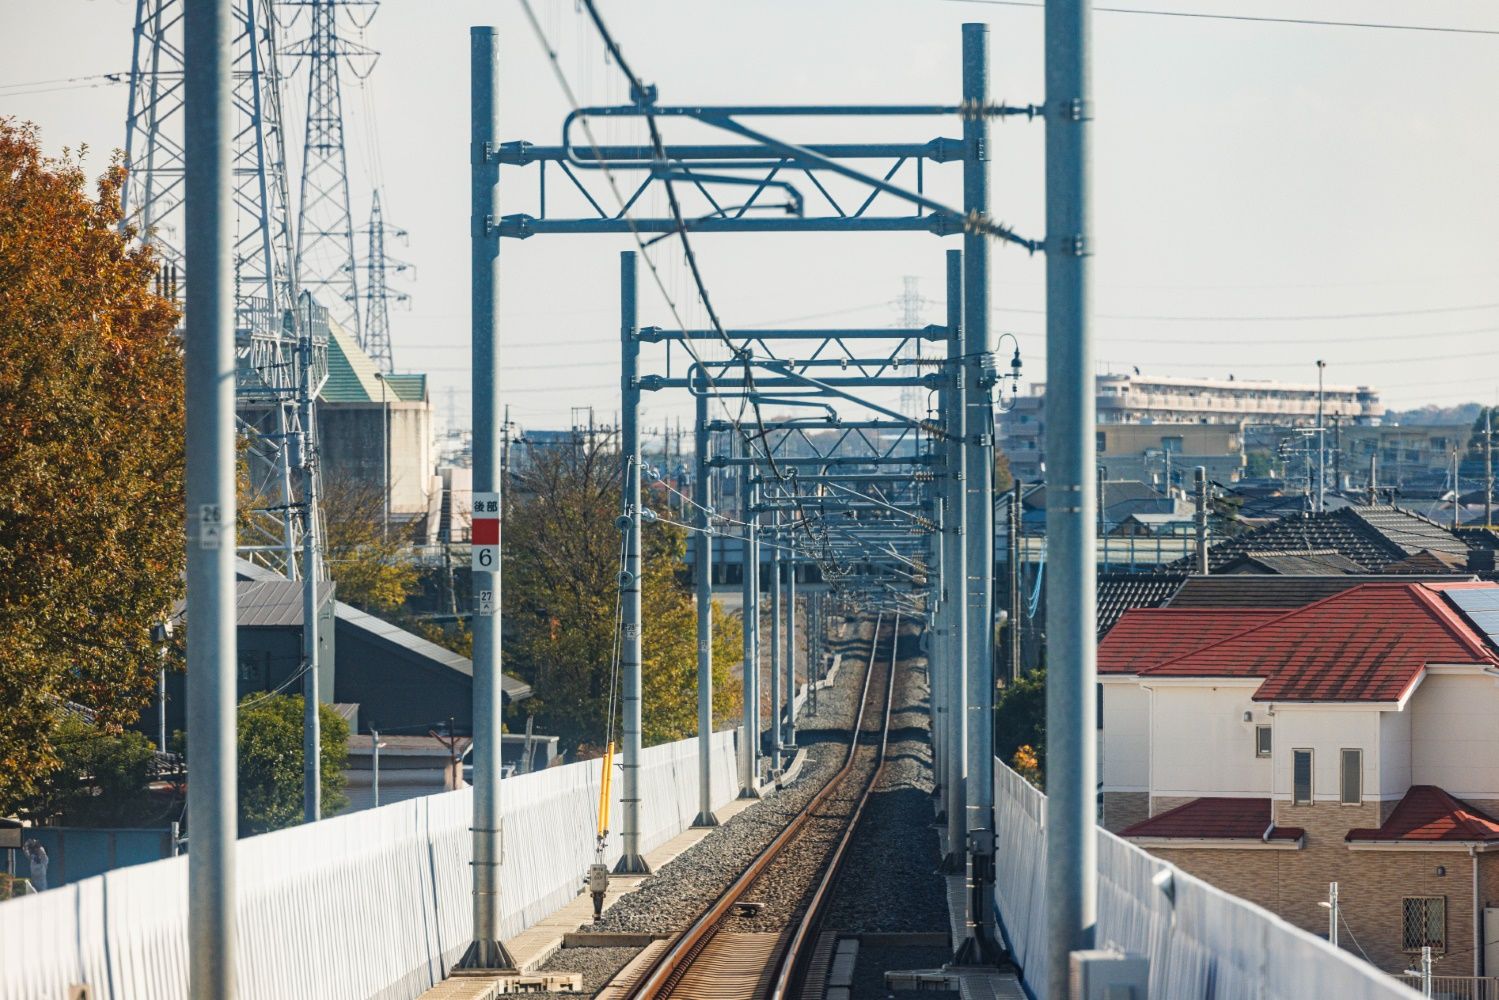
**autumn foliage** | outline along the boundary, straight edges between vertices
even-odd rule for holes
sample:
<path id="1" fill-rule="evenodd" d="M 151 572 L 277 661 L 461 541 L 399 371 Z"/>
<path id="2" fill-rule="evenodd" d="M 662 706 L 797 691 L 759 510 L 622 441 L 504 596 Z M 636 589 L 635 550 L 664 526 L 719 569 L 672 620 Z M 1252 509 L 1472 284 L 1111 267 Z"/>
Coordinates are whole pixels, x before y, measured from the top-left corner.
<path id="1" fill-rule="evenodd" d="M 64 698 L 88 705 L 107 728 L 131 722 L 150 701 L 157 661 L 149 630 L 179 595 L 183 544 L 183 379 L 174 305 L 153 293 L 155 265 L 149 252 L 128 242 L 119 232 L 122 169 L 114 165 L 98 182 L 94 198 L 78 161 L 43 157 L 34 127 L 0 118 L 0 645 L 0 814 L 57 764 L 53 738 Z"/>

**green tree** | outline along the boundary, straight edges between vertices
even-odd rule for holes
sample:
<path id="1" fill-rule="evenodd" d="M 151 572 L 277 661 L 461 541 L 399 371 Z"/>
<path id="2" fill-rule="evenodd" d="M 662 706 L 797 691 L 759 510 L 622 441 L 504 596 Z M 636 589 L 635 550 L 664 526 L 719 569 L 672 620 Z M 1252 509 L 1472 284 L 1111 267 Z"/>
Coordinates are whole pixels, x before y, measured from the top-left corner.
<path id="1" fill-rule="evenodd" d="M 569 446 L 535 449 L 513 473 L 505 514 L 505 620 L 508 667 L 534 686 L 532 709 L 542 730 L 557 734 L 567 746 L 603 744 L 614 655 L 615 623 L 622 536 L 617 524 L 621 481 L 618 452 L 602 443 L 581 441 Z M 665 742 L 696 734 L 696 627 L 693 594 L 683 579 L 686 536 L 682 528 L 658 522 L 643 530 L 643 729 L 646 743 Z M 719 611 L 714 617 L 715 716 L 724 720 L 737 710 L 739 691 L 730 671 L 739 661 L 741 623 Z"/>
<path id="2" fill-rule="evenodd" d="M 351 478 L 329 478 L 323 485 L 324 554 L 329 573 L 336 583 L 338 598 L 369 613 L 389 616 L 400 612 L 420 587 L 420 570 L 410 551 L 409 540 L 397 529 L 388 530 L 384 522 L 384 499 L 379 485 Z"/>
<path id="3" fill-rule="evenodd" d="M 121 167 L 108 169 L 92 197 L 77 157 L 44 158 L 34 127 L 0 118 L 0 477 L 0 634 L 6 637 L 0 688 L 0 813 L 10 810 L 60 763 L 55 737 L 64 699 L 88 705 L 108 730 L 130 723 L 151 700 L 157 664 L 149 629 L 180 597 L 183 542 L 183 377 L 175 308 L 151 289 L 158 268 L 148 249 L 133 247 L 119 231 Z"/>
<path id="4" fill-rule="evenodd" d="M 1046 756 L 1046 671 L 1042 669 L 1026 675 L 1000 691 L 995 708 L 995 755 L 1003 760 L 1014 762 L 1018 751 L 1025 747 L 1027 752 L 1019 757 L 1034 774 L 1026 774 L 1032 781 L 1044 787 L 1044 779 Z"/>
<path id="5" fill-rule="evenodd" d="M 299 695 L 248 695 L 240 702 L 238 714 L 239 834 L 243 836 L 291 826 L 303 821 L 303 698 Z M 344 794 L 349 730 L 347 722 L 328 705 L 320 705 L 322 809 L 324 816 L 335 814 L 349 804 Z"/>
<path id="6" fill-rule="evenodd" d="M 149 790 L 154 747 L 143 734 L 130 730 L 114 732 L 71 714 L 61 721 L 53 735 L 60 765 L 39 782 L 38 790 L 22 804 L 21 809 L 30 818 L 39 822 L 88 827 L 132 827 L 160 825 L 180 812 L 180 802 L 152 800 Z"/>

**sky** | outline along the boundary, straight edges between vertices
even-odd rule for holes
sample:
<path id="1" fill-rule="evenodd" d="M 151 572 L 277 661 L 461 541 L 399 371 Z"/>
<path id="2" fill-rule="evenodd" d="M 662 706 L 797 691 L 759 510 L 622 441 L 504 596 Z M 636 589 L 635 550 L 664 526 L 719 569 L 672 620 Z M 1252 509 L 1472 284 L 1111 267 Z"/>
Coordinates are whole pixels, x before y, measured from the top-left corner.
<path id="1" fill-rule="evenodd" d="M 1329 383 L 1373 385 L 1390 408 L 1499 399 L 1499 101 L 1499 7 L 1476 0 L 1111 0 L 1109 7 L 1469 28 L 1494 34 L 1462 34 L 1097 12 L 1094 19 L 1095 349 L 1100 370 L 1314 382 L 1320 357 Z M 354 223 L 365 224 L 372 188 L 380 186 L 387 220 L 410 233 L 387 250 L 413 266 L 391 280 L 413 298 L 392 316 L 396 368 L 429 372 L 438 419 L 468 424 L 468 26 L 493 23 L 500 31 L 503 137 L 555 145 L 569 103 L 518 0 L 384 0 L 361 39 L 381 54 L 366 80 L 343 81 Z M 990 24 L 994 96 L 1016 104 L 1043 103 L 1041 10 L 956 0 L 673 0 L 601 0 L 601 8 L 637 73 L 659 87 L 662 103 L 956 103 L 961 23 Z M 582 406 L 606 422 L 617 412 L 618 251 L 634 246 L 628 236 L 539 236 L 502 245 L 502 395 L 522 427 L 566 426 Z M 926 322 L 942 320 L 943 251 L 959 242 L 926 234 L 698 236 L 695 243 L 714 305 L 729 327 L 778 323 L 893 325 L 906 276 L 917 278 Z M 86 144 L 94 173 L 123 142 L 127 89 L 96 76 L 129 70 L 134 0 L 0 0 L 0 114 L 36 122 L 50 152 Z M 1029 237 L 1043 237 L 1043 124 L 1019 119 L 994 125 L 993 214 Z M 994 329 L 1017 337 L 1027 380 L 1045 380 L 1043 258 L 1010 246 L 993 247 Z M 573 0 L 532 0 L 567 81 L 583 104 L 622 103 L 628 91 Z M 960 131 L 956 119 L 885 119 L 857 123 L 775 119 L 773 132 L 797 140 L 926 140 Z M 661 242 L 649 252 L 681 316 L 694 325 L 703 319 L 677 246 Z M 503 175 L 501 213 L 535 212 L 535 167 Z M 683 394 L 647 396 L 646 426 L 691 416 L 691 402 Z M 672 310 L 642 270 L 640 322 L 672 326 Z M 957 204 L 957 165 L 928 171 L 928 192 Z M 285 101 L 296 146 L 306 84 L 292 82 Z M 639 132 L 610 123 L 603 141 L 637 141 Z M 675 130 L 667 140 L 704 137 Z"/>

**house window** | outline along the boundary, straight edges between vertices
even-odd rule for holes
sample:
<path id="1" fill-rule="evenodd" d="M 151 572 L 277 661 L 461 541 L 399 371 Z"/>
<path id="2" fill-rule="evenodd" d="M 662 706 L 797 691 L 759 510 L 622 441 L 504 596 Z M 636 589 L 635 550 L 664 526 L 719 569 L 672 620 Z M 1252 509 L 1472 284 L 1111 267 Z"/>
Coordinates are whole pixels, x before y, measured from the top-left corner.
<path id="1" fill-rule="evenodd" d="M 1293 804 L 1312 804 L 1313 788 L 1313 751 L 1309 749 L 1293 750 Z"/>
<path id="2" fill-rule="evenodd" d="M 1272 753 L 1272 728 L 1268 726 L 1255 726 L 1255 751 L 1257 757 L 1268 758 Z"/>
<path id="3" fill-rule="evenodd" d="M 1096 452 L 1100 454 L 1106 453 L 1107 437 L 1105 432 L 1096 432 Z"/>
<path id="4" fill-rule="evenodd" d="M 1402 930 L 1403 951 L 1418 952 L 1425 947 L 1430 947 L 1434 950 L 1445 951 L 1445 897 L 1407 897 L 1403 899 Z"/>
<path id="5" fill-rule="evenodd" d="M 1362 803 L 1362 751 L 1358 749 L 1342 749 L 1341 753 L 1340 770 L 1340 800 L 1342 804 L 1357 805 Z"/>

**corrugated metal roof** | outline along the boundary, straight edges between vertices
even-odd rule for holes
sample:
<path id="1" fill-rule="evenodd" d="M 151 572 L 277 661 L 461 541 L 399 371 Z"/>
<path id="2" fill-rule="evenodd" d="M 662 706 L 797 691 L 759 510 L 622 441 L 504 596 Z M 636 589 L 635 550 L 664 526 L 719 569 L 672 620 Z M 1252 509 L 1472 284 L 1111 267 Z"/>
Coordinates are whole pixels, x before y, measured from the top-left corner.
<path id="1" fill-rule="evenodd" d="M 403 648 L 440 666 L 454 670 L 471 678 L 473 671 L 471 660 L 406 631 L 393 624 L 365 613 L 341 601 L 335 601 L 337 619 L 351 627 L 365 631 L 381 640 Z M 236 574 L 243 581 L 274 582 L 295 585 L 274 572 L 243 559 L 236 558 Z M 512 701 L 524 700 L 533 694 L 530 685 L 508 674 L 502 674 L 503 694 Z"/>
<path id="2" fill-rule="evenodd" d="M 239 581 L 236 587 L 236 606 L 237 622 L 240 627 L 301 627 L 303 619 L 303 599 L 301 582 L 277 579 L 277 581 Z M 320 582 L 317 586 L 317 598 L 320 605 L 327 600 L 332 588 L 330 582 Z"/>

